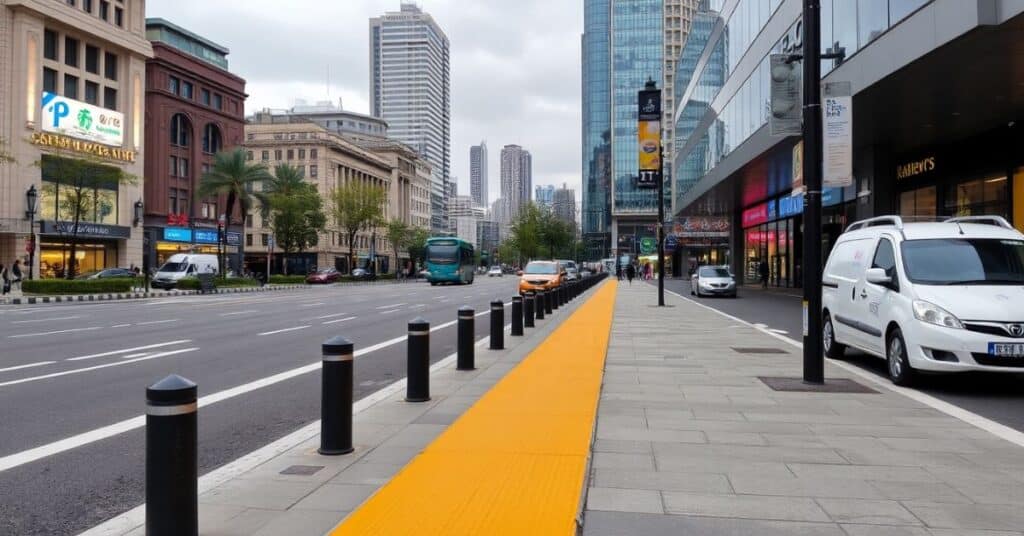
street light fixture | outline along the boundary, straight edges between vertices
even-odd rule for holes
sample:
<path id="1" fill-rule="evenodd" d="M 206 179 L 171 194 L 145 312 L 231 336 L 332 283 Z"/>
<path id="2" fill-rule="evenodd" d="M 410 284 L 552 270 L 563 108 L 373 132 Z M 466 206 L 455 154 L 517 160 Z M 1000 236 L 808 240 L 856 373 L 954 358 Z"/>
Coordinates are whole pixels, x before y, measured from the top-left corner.
<path id="1" fill-rule="evenodd" d="M 134 203 L 134 219 L 133 224 L 136 226 L 142 221 L 143 217 L 143 212 L 144 206 L 143 201 L 140 199 Z"/>
<path id="2" fill-rule="evenodd" d="M 34 227 L 38 196 L 38 191 L 33 183 L 26 192 L 26 217 L 30 223 L 30 236 L 26 249 L 29 255 L 28 270 L 28 279 L 33 280 L 35 243 L 35 231 Z"/>

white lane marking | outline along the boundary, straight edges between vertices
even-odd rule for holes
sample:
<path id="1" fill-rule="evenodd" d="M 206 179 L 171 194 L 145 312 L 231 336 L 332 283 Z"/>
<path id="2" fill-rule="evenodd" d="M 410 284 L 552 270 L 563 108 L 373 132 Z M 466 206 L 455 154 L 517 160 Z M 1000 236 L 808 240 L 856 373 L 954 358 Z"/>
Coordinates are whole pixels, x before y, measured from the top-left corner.
<path id="1" fill-rule="evenodd" d="M 168 319 L 166 320 L 150 321 L 137 323 L 138 326 L 149 325 L 168 323 L 176 322 L 181 319 Z"/>
<path id="2" fill-rule="evenodd" d="M 388 310 L 378 313 L 384 315 L 398 312 L 402 311 L 399 309 L 390 309 L 392 310 Z"/>
<path id="3" fill-rule="evenodd" d="M 417 305 L 410 306 L 408 309 L 412 310 L 413 309 L 421 308 L 426 307 L 426 304 L 415 304 Z"/>
<path id="4" fill-rule="evenodd" d="M 358 318 L 354 316 L 353 317 L 349 317 L 338 319 L 326 321 L 322 322 L 323 325 L 327 325 L 332 324 L 343 322 L 354 319 Z"/>
<path id="5" fill-rule="evenodd" d="M 45 362 L 40 362 L 21 365 L 4 368 L 0 368 L 0 372 L 12 371 L 17 370 L 47 365 L 56 363 L 56 361 L 43 361 Z"/>
<path id="6" fill-rule="evenodd" d="M 315 302 L 317 303 L 304 304 L 300 304 L 300 307 L 313 307 L 317 306 L 324 305 L 324 302 Z"/>
<path id="7" fill-rule="evenodd" d="M 95 326 L 97 327 L 80 328 L 76 328 L 64 330 L 51 331 L 47 332 L 12 335 L 8 336 L 8 338 L 22 338 L 35 337 L 59 334 L 98 330 L 104 328 L 101 326 Z"/>
<path id="8" fill-rule="evenodd" d="M 907 397 L 994 435 L 1018 446 L 1024 447 L 1024 433 L 1012 428 L 919 391 L 897 386 L 873 374 L 850 364 L 841 361 L 825 360 L 826 364 L 833 365 L 858 376 L 882 388 Z M 799 349 L 803 348 L 802 342 L 757 326 L 752 323 L 697 302 L 672 291 L 666 289 L 666 291 L 684 300 L 714 312 L 729 319 L 751 327 Z"/>
<path id="9" fill-rule="evenodd" d="M 149 355 L 150 352 L 142 352 L 140 353 L 135 353 L 122 356 L 121 355 L 122 359 L 128 359 L 140 357 L 144 356 Z"/>
<path id="10" fill-rule="evenodd" d="M 168 346 L 190 343 L 193 340 L 184 339 L 186 340 L 178 340 L 142 346 L 88 355 L 65 359 L 68 361 L 76 361 L 108 356 L 121 354 L 125 354 L 142 350 L 146 350 Z"/>
<path id="11" fill-rule="evenodd" d="M 241 311 L 225 313 L 222 313 L 217 316 L 219 316 L 223 317 L 240 315 L 245 314 L 255 313 L 258 311 L 252 310 L 248 310 L 244 311 Z"/>
<path id="12" fill-rule="evenodd" d="M 403 306 L 404 305 L 408 305 L 405 303 L 400 303 L 396 304 L 388 305 L 376 307 L 377 310 L 389 309 Z"/>
<path id="13" fill-rule="evenodd" d="M 54 442 L 0 458 L 0 472 L 82 446 L 142 427 L 145 423 L 145 416 L 142 415 Z M 322 361 L 316 362 L 203 397 L 197 401 L 200 408 L 250 392 L 311 372 L 322 369 Z M 361 411 L 372 405 L 405 388 L 406 380 L 402 379 L 354 404 L 354 411 Z M 402 335 L 353 352 L 355 357 L 360 357 L 384 348 L 406 341 L 407 335 Z M 455 353 L 432 365 L 431 370 L 450 365 L 457 357 Z M 432 332 L 455 325 L 457 321 L 452 321 L 430 328 Z M 215 487 L 241 472 L 231 472 L 223 480 L 219 480 L 210 487 Z M 319 430 L 319 421 L 316 422 L 303 429 Z M 200 478 L 200 493 L 205 489 L 201 486 L 204 480 Z M 202 477 L 207 479 L 217 471 Z M 474 315 L 482 316 L 490 311 Z"/>
<path id="14" fill-rule="evenodd" d="M 77 319 L 82 317 L 79 316 L 69 316 L 65 317 L 60 317 L 40 319 L 11 321 L 10 324 L 22 324 L 33 323 L 48 322 L 66 320 Z"/>
<path id="15" fill-rule="evenodd" d="M 313 320 L 318 320 L 334 318 L 345 316 L 350 313 L 339 313 L 335 314 L 331 314 L 325 315 L 304 319 L 304 321 Z"/>
<path id="16" fill-rule="evenodd" d="M 119 324 L 111 326 L 111 328 L 118 328 L 129 327 L 132 325 L 130 324 Z"/>
<path id="17" fill-rule="evenodd" d="M 265 336 L 294 331 L 305 329 L 311 327 L 308 325 L 299 326 L 271 331 L 259 333 L 258 332 L 257 336 Z"/>
<path id="18" fill-rule="evenodd" d="M 174 355 L 198 350 L 200 348 L 194 347 L 192 348 L 180 349 L 154 354 L 149 356 L 88 367 L 64 371 L 38 376 L 9 381 L 0 383 L 0 387 L 2 387 L 57 377 L 117 366 Z"/>
<path id="19" fill-rule="evenodd" d="M 768 331 L 782 335 L 788 335 L 788 331 L 779 329 L 771 328 L 767 328 Z"/>

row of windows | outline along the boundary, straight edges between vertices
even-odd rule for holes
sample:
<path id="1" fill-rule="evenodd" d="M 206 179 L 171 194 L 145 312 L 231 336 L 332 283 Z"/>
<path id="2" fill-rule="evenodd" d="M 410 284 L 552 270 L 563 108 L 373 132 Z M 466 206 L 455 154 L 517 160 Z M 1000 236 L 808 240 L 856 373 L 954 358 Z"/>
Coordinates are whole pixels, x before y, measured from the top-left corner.
<path id="1" fill-rule="evenodd" d="M 290 149 L 286 150 L 278 149 L 274 151 L 274 160 L 283 160 L 282 156 L 286 156 L 288 160 L 294 160 L 297 154 L 299 160 L 305 160 L 307 153 L 306 149 Z M 318 159 L 318 149 L 314 148 L 309 149 L 309 159 L 314 160 Z M 270 160 L 270 150 L 263 150 L 261 153 L 261 161 L 265 162 Z M 247 160 L 254 160 L 254 155 L 253 151 L 247 151 Z"/>
<path id="2" fill-rule="evenodd" d="M 194 99 L 194 86 L 192 82 L 180 79 L 178 77 L 168 76 L 168 91 L 182 98 L 190 101 Z M 217 93 L 212 93 L 208 88 L 200 88 L 199 104 L 219 110 L 223 110 L 223 98 L 221 94 Z"/>
<path id="3" fill-rule="evenodd" d="M 66 4 L 73 7 L 81 6 L 81 9 L 87 13 L 94 15 L 103 20 L 111 23 L 119 27 L 124 27 L 125 11 L 123 0 L 115 0 L 116 2 L 111 11 L 111 3 L 106 0 L 99 0 L 97 3 L 92 0 L 65 0 Z"/>
<path id="4" fill-rule="evenodd" d="M 118 110 L 119 72 L 119 56 L 86 42 L 75 36 L 60 33 L 52 29 L 44 29 L 44 41 L 42 78 L 44 91 L 114 110 Z"/>
<path id="5" fill-rule="evenodd" d="M 191 146 L 192 140 L 192 124 L 184 114 L 179 113 L 171 117 L 170 124 L 170 143 L 174 146 L 186 148 Z M 212 123 L 208 123 L 203 127 L 202 146 L 203 153 L 211 154 L 219 152 L 222 148 L 223 144 L 222 134 L 218 126 Z"/>

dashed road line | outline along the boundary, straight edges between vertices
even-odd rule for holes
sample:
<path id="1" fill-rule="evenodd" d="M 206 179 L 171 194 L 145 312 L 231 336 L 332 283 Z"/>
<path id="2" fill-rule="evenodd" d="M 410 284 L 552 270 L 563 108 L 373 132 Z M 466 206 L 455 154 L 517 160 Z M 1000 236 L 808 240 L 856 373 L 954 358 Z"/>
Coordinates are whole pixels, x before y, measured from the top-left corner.
<path id="1" fill-rule="evenodd" d="M 65 317 L 60 317 L 39 319 L 27 320 L 19 320 L 9 322 L 12 324 L 26 324 L 30 323 L 51 322 L 65 320 L 69 320 L 81 318 L 80 316 L 69 316 Z"/>
<path id="2" fill-rule="evenodd" d="M 149 325 L 168 323 L 176 322 L 181 319 L 168 319 L 166 320 L 150 321 L 137 323 L 138 326 Z"/>
<path id="3" fill-rule="evenodd" d="M 356 319 L 358 317 L 354 316 L 351 316 L 353 317 L 348 317 L 339 319 L 331 320 L 322 322 L 323 325 L 327 325 L 332 324 L 344 322 L 350 320 Z"/>
<path id="4" fill-rule="evenodd" d="M 64 330 L 59 330 L 46 332 L 12 335 L 8 336 L 8 338 L 24 338 L 44 336 L 59 334 L 80 332 L 98 330 L 104 328 L 101 326 L 94 326 L 96 327 L 76 328 Z"/>
<path id="5" fill-rule="evenodd" d="M 301 304 L 300 303 L 300 307 L 313 307 L 322 305 L 326 305 L 325 304 L 324 302 L 315 302 L 317 303 Z"/>
<path id="6" fill-rule="evenodd" d="M 376 309 L 380 310 L 400 307 L 404 305 L 408 305 L 405 303 L 397 303 L 399 304 L 394 304 L 376 307 Z"/>
<path id="7" fill-rule="evenodd" d="M 218 316 L 224 317 L 241 315 L 246 314 L 255 313 L 259 311 L 251 310 L 247 310 L 245 311 L 239 311 L 219 314 Z"/>
<path id="8" fill-rule="evenodd" d="M 118 328 L 129 327 L 132 325 L 130 324 L 119 324 L 111 326 L 111 328 Z"/>
<path id="9" fill-rule="evenodd" d="M 167 351 L 143 357 L 88 367 L 64 371 L 38 376 L 4 382 L 0 382 L 0 387 L 20 384 L 73 374 L 117 366 L 174 355 L 195 351 L 199 349 L 198 347 L 189 348 Z"/>
<path id="10" fill-rule="evenodd" d="M 185 338 L 184 340 L 178 340 L 130 348 L 106 352 L 70 358 L 66 359 L 68 361 L 77 361 L 122 354 L 126 354 L 143 350 L 147 350 L 181 344 L 186 344 L 193 341 Z"/>
<path id="11" fill-rule="evenodd" d="M 259 333 L 258 332 L 257 336 L 265 336 L 294 331 L 305 329 L 311 327 L 308 325 L 302 325 L 304 326 L 299 326 L 271 331 Z"/>
<path id="12" fill-rule="evenodd" d="M 0 368 L 0 372 L 4 372 L 24 369 L 28 368 L 32 368 L 56 363 L 56 361 L 43 361 L 45 362 L 40 362 L 21 365 L 4 368 Z"/>

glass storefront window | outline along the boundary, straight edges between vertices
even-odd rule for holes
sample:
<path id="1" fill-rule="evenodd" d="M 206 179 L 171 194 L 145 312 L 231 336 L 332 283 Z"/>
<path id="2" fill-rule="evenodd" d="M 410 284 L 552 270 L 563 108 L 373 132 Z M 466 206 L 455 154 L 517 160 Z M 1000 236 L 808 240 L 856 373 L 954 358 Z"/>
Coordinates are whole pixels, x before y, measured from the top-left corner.
<path id="1" fill-rule="evenodd" d="M 916 218 L 923 219 L 934 219 L 936 215 L 937 197 L 937 191 L 935 185 L 901 193 L 899 199 L 899 205 L 898 209 L 899 215 L 903 218 L 912 220 Z"/>
<path id="2" fill-rule="evenodd" d="M 81 243 L 76 246 L 77 274 L 83 274 L 116 266 L 117 248 L 114 244 L 96 243 Z M 64 244 L 44 241 L 40 243 L 39 272 L 41 278 L 59 278 L 64 277 L 65 269 L 69 264 L 70 244 Z"/>
<path id="3" fill-rule="evenodd" d="M 62 163 L 70 160 L 43 155 L 41 170 L 42 184 L 39 201 L 40 219 L 47 220 L 74 221 L 77 213 L 80 222 L 117 225 L 118 221 L 118 184 L 114 175 L 117 171 L 107 166 L 74 163 L 71 167 L 62 168 Z M 80 180 L 87 186 L 77 188 L 74 180 L 69 177 L 59 177 L 63 174 L 69 175 L 73 173 L 81 173 L 85 178 Z"/>
<path id="4" fill-rule="evenodd" d="M 957 216 L 997 215 L 1005 217 L 1009 217 L 1008 188 L 1009 182 L 1005 175 L 996 175 L 972 181 L 948 185 L 945 190 L 944 215 Z"/>

